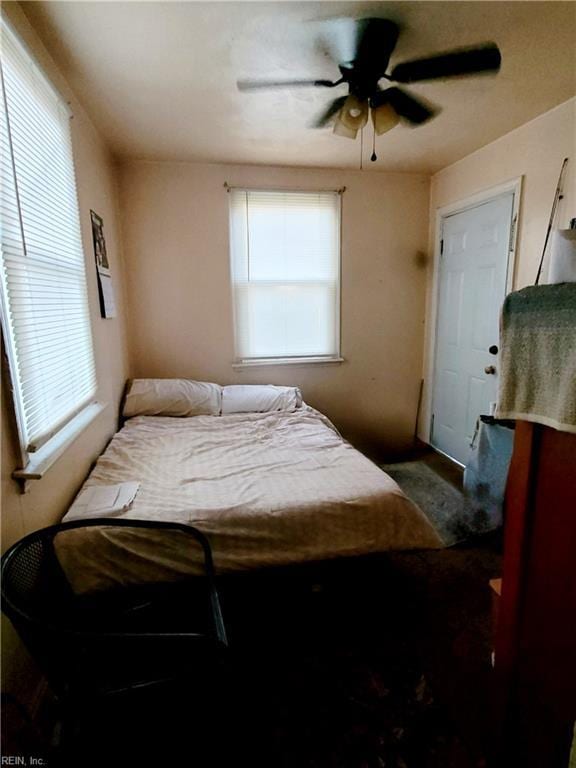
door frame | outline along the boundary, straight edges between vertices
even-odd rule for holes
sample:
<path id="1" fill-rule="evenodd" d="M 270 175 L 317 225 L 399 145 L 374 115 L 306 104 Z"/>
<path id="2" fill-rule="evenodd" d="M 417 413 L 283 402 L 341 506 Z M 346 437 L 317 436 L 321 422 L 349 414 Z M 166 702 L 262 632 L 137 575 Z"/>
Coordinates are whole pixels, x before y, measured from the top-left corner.
<path id="1" fill-rule="evenodd" d="M 425 442 L 431 446 L 432 422 L 432 410 L 434 389 L 436 358 L 436 346 L 438 321 L 440 257 L 443 219 L 455 214 L 471 209 L 509 193 L 513 193 L 513 199 L 510 242 L 508 252 L 505 295 L 511 292 L 514 283 L 523 175 L 491 187 L 487 188 L 457 201 L 437 208 L 435 216 L 434 245 L 432 279 L 427 327 L 431 330 L 426 346 L 427 357 L 422 435 Z"/>

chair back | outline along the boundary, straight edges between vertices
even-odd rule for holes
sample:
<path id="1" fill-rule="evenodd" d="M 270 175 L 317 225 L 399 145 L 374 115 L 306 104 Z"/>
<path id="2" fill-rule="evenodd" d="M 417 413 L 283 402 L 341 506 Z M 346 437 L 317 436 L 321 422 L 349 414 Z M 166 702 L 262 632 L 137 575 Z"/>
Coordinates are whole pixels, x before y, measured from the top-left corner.
<path id="1" fill-rule="evenodd" d="M 93 597 L 75 594 L 59 562 L 53 543 L 57 535 L 71 529 L 96 526 L 145 528 L 156 530 L 177 530 L 194 538 L 202 546 L 207 587 L 206 595 L 212 618 L 214 640 L 221 646 L 226 646 L 227 642 L 217 593 L 215 588 L 211 551 L 207 540 L 197 529 L 183 524 L 101 518 L 88 521 L 75 521 L 48 527 L 32 533 L 15 543 L 2 557 L 0 570 L 2 609 L 11 621 L 22 640 L 45 674 L 56 695 L 65 695 L 78 658 L 98 639 L 98 631 L 103 639 L 113 626 L 110 622 L 110 608 L 121 604 L 125 610 L 132 590 L 118 587 L 110 597 L 106 594 Z M 118 594 L 124 597 L 118 602 Z"/>
<path id="2" fill-rule="evenodd" d="M 12 546 L 2 558 L 1 581 L 2 610 L 10 619 L 25 645 L 48 678 L 56 694 L 64 677 L 62 663 L 70 649 L 66 647 L 65 639 L 61 631 L 71 620 L 75 597 L 54 552 L 53 539 L 57 532 L 53 527 L 26 537 Z"/>

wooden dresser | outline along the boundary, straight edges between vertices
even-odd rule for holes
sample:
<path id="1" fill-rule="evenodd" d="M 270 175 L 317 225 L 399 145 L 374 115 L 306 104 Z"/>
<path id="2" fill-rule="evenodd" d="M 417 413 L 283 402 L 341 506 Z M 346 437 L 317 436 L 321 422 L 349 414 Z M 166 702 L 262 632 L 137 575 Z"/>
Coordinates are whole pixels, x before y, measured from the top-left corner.
<path id="1" fill-rule="evenodd" d="M 493 764 L 503 768 L 567 768 L 576 712 L 576 435 L 520 420 L 516 426 L 514 449 L 507 486 L 502 594 L 496 633 L 495 664 L 496 694 L 495 709 L 496 731 Z"/>

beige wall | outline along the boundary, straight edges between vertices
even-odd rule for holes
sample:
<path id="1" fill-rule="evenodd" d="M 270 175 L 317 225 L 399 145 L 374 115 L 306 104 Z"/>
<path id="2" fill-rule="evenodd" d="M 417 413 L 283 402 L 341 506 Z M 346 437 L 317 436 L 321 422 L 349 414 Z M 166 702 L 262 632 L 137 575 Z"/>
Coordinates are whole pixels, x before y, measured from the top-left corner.
<path id="1" fill-rule="evenodd" d="M 349 439 L 361 446 L 385 452 L 406 448 L 414 429 L 421 374 L 425 285 L 425 256 L 428 227 L 428 178 L 417 175 L 146 162 L 127 162 L 121 168 L 121 204 L 129 285 L 128 295 L 132 366 L 135 377 L 191 377 L 224 383 L 290 383 L 301 387 L 305 400 L 328 415 Z M 273 366 L 236 370 L 231 366 L 234 357 L 228 256 L 228 198 L 223 186 L 225 181 L 232 185 L 315 188 L 345 188 L 342 213 L 342 354 L 346 361 L 341 364 Z"/>
<path id="2" fill-rule="evenodd" d="M 567 227 L 571 218 L 576 216 L 576 99 L 572 99 L 435 174 L 431 181 L 429 253 L 433 254 L 436 237 L 436 221 L 438 209 L 518 177 L 522 176 L 522 189 L 514 282 L 514 288 L 518 289 L 534 283 L 542 250 L 555 191 L 563 159 L 569 157 L 564 187 L 564 199 L 560 202 L 555 227 Z M 432 259 L 429 260 L 427 302 L 427 319 L 424 370 L 428 371 L 430 339 L 434 333 L 432 318 Z M 425 438 L 430 417 L 427 405 L 428 388 L 426 386 L 420 433 Z"/>
<path id="3" fill-rule="evenodd" d="M 570 100 L 441 171 L 432 178 L 430 206 L 430 222 L 433 227 L 437 209 L 514 178 L 522 176 L 523 180 L 514 287 L 518 289 L 534 282 L 541 253 L 555 190 L 563 159 L 569 157 L 564 188 L 565 198 L 560 204 L 556 226 L 567 227 L 570 219 L 576 215 L 576 99 Z"/>
<path id="4" fill-rule="evenodd" d="M 70 101 L 73 113 L 72 132 L 84 249 L 86 257 L 90 307 L 94 339 L 100 400 L 108 404 L 107 408 L 77 439 L 49 470 L 43 479 L 29 482 L 29 491 L 24 495 L 10 474 L 18 462 L 17 441 L 7 397 L 2 397 L 2 550 L 26 533 L 59 520 L 74 496 L 93 462 L 117 427 L 118 406 L 127 373 L 127 359 L 123 316 L 124 310 L 122 266 L 117 213 L 117 194 L 115 172 L 107 149 L 80 106 L 60 76 L 17 6 L 5 3 L 3 10 L 65 98 Z M 118 319 L 100 319 L 90 219 L 91 208 L 102 216 L 119 314 Z M 26 686 L 30 681 L 11 627 L 4 622 L 2 649 L 3 689 L 18 689 Z"/>

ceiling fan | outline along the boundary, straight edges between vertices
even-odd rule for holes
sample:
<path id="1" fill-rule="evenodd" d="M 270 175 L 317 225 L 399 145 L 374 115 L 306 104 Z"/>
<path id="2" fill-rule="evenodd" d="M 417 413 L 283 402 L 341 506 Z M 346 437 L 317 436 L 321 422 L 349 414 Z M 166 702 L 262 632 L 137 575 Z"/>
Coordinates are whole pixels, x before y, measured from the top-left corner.
<path id="1" fill-rule="evenodd" d="M 281 81 L 259 80 L 238 80 L 237 85 L 240 91 L 274 88 L 311 87 L 333 88 L 344 84 L 348 86 L 348 94 L 335 98 L 315 120 L 312 127 L 322 128 L 334 120 L 334 132 L 338 135 L 354 139 L 367 122 L 371 113 L 375 134 L 380 135 L 396 126 L 401 118 L 412 125 L 421 125 L 439 113 L 439 109 L 397 87 L 382 87 L 382 81 L 393 83 L 412 83 L 446 78 L 467 76 L 498 71 L 501 63 L 501 55 L 495 43 L 486 43 L 474 48 L 462 48 L 424 58 L 397 64 L 387 73 L 389 62 L 400 32 L 398 25 L 390 20 L 379 18 L 368 18 L 359 20 L 343 19 L 333 22 L 325 39 L 330 54 L 337 64 L 341 77 L 336 80 L 293 80 Z"/>

